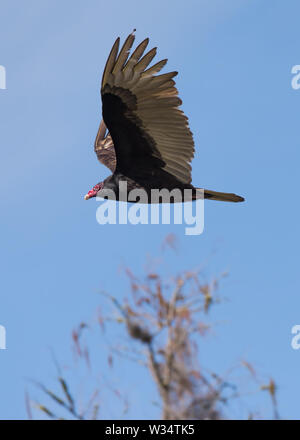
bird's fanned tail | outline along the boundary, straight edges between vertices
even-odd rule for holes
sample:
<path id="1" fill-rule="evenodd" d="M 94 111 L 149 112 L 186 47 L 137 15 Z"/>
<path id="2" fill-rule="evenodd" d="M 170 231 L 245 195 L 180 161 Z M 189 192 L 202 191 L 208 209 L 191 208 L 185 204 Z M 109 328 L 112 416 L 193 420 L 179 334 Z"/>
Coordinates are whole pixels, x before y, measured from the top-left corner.
<path id="1" fill-rule="evenodd" d="M 226 202 L 242 202 L 245 200 L 244 198 L 233 193 L 228 193 L 218 192 L 210 190 L 206 190 L 205 188 L 204 193 L 204 198 L 214 200 Z"/>

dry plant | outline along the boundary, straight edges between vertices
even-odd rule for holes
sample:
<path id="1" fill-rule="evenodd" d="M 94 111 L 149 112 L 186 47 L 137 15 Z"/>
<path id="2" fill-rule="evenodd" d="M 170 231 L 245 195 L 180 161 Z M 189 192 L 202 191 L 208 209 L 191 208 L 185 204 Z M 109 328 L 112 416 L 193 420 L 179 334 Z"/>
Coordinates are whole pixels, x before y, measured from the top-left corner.
<path id="1" fill-rule="evenodd" d="M 218 294 L 219 283 L 224 274 L 208 283 L 201 281 L 201 271 L 184 272 L 175 278 L 166 281 L 156 272 L 147 273 L 142 281 L 129 270 L 125 269 L 130 284 L 129 295 L 123 300 L 105 292 L 100 293 L 113 304 L 114 313 L 104 316 L 101 312 L 97 318 L 101 328 L 112 321 L 124 326 L 131 344 L 127 346 L 110 346 L 109 363 L 113 363 L 113 357 L 117 355 L 137 363 L 136 368 L 143 366 L 149 370 L 160 397 L 161 418 L 165 420 L 215 420 L 228 418 L 228 403 L 233 399 L 241 399 L 243 393 L 235 382 L 208 371 L 199 362 L 199 342 L 211 329 L 212 324 L 209 323 L 209 311 L 223 299 Z M 79 411 L 77 401 L 72 395 L 66 380 L 58 373 L 58 382 L 63 394 L 59 396 L 41 384 L 37 384 L 51 400 L 57 410 L 54 410 L 43 404 L 34 404 L 47 416 L 54 419 L 65 418 L 60 413 L 62 409 L 67 413 L 66 417 L 79 419 L 98 418 L 98 411 L 101 404 L 97 399 L 97 393 L 95 389 L 85 409 Z M 274 417 L 279 419 L 276 398 L 276 386 L 272 379 L 266 384 L 260 382 L 254 369 L 249 362 L 242 361 L 238 367 L 248 372 L 248 382 L 252 380 L 257 390 L 265 390 L 270 394 Z M 82 322 L 72 335 L 74 349 L 78 357 L 83 359 L 88 366 L 90 355 L 86 345 L 82 343 L 82 333 L 92 327 Z M 164 244 L 174 247 L 174 240 L 169 237 Z M 257 417 L 255 413 L 248 412 L 248 419 Z M 124 409 L 129 404 L 124 398 Z M 121 399 L 121 392 L 114 390 Z M 27 397 L 27 407 L 31 406 Z"/>

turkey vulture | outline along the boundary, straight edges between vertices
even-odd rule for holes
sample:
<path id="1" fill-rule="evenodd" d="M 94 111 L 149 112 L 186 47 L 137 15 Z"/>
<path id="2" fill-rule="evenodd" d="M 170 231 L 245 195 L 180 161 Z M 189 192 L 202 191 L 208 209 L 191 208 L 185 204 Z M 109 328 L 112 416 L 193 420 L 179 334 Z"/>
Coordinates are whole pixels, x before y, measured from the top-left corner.
<path id="1" fill-rule="evenodd" d="M 127 38 L 119 52 L 120 37 L 116 40 L 112 48 L 105 67 L 102 79 L 101 92 L 103 112 L 103 119 L 100 124 L 96 139 L 94 148 L 100 162 L 107 166 L 113 174 L 93 187 L 85 196 L 86 200 L 96 196 L 99 191 L 105 189 L 113 190 L 116 200 L 120 200 L 119 182 L 127 182 L 127 192 L 136 188 L 143 188 L 150 196 L 152 188 L 160 190 L 164 188 L 170 191 L 177 188 L 182 194 L 186 188 L 192 190 L 192 199 L 198 199 L 196 188 L 191 183 L 191 167 L 190 163 L 194 155 L 194 143 L 192 134 L 189 127 L 187 118 L 179 107 L 182 103 L 179 97 L 173 78 L 178 74 L 174 71 L 167 73 L 156 75 L 167 63 L 167 59 L 162 60 L 148 68 L 156 53 L 156 48 L 152 49 L 143 56 L 149 41 L 148 37 L 138 45 L 130 56 L 130 52 L 135 38 L 134 31 Z M 232 193 L 217 192 L 204 189 L 201 194 L 205 198 L 215 200 L 235 202 L 242 202 L 244 198 Z M 152 203 L 150 198 L 147 203 Z"/>

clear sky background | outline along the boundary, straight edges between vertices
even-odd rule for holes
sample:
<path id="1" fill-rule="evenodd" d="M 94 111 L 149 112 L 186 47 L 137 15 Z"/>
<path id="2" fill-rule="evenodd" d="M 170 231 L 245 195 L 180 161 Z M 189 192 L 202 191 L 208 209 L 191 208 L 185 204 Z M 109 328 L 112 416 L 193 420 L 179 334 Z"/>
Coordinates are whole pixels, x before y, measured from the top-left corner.
<path id="1" fill-rule="evenodd" d="M 142 276 L 149 255 L 156 256 L 161 253 L 161 244 L 166 234 L 175 233 L 179 241 L 178 255 L 166 250 L 163 256 L 165 263 L 164 273 L 174 275 L 182 269 L 198 268 L 205 262 L 205 277 L 209 279 L 228 269 L 229 275 L 221 285 L 220 294 L 230 299 L 213 311 L 212 320 L 219 323 L 214 334 L 202 343 L 201 361 L 221 374 L 244 357 L 255 366 L 263 378 L 273 377 L 278 385 L 279 410 L 282 418 L 300 418 L 300 352 L 291 349 L 291 327 L 300 323 L 299 238 L 300 92 L 291 88 L 292 66 L 300 63 L 299 21 L 300 5 L 297 0 L 235 0 L 95 1 L 2 0 L 0 4 L 0 65 L 6 66 L 7 90 L 0 90 L 1 200 L 1 229 L 0 323 L 7 329 L 7 350 L 0 350 L 0 419 L 27 418 L 23 391 L 28 390 L 33 400 L 41 395 L 30 385 L 29 378 L 53 385 L 56 372 L 51 356 L 52 349 L 57 359 L 65 365 L 71 364 L 70 336 L 72 328 L 81 321 L 93 319 L 96 307 L 104 301 L 98 294 L 100 288 L 121 296 L 127 288 L 126 278 L 119 269 L 127 265 Z M 205 232 L 199 236 L 184 236 L 184 226 L 165 225 L 125 226 L 100 226 L 95 218 L 98 201 L 83 201 L 83 196 L 93 185 L 107 176 L 109 171 L 98 163 L 93 151 L 93 144 L 101 114 L 99 87 L 102 71 L 111 46 L 117 36 L 125 37 L 136 27 L 137 42 L 149 36 L 151 46 L 158 46 L 158 58 L 169 58 L 168 70 L 179 70 L 177 83 L 195 140 L 196 154 L 193 164 L 193 182 L 197 185 L 221 191 L 235 192 L 246 197 L 245 204 L 205 203 Z M 145 418 L 158 417 L 159 411 L 151 402 L 156 397 L 148 378 L 137 365 L 120 362 L 111 373 L 100 350 L 95 360 L 107 383 L 125 390 L 133 406 L 127 417 Z M 253 405 L 259 407 L 265 417 L 271 416 L 271 408 L 265 395 L 255 394 Z M 107 404 L 102 413 L 104 417 L 119 418 L 119 407 Z M 246 402 L 245 407 L 233 409 L 232 416 L 242 416 L 247 408 Z"/>

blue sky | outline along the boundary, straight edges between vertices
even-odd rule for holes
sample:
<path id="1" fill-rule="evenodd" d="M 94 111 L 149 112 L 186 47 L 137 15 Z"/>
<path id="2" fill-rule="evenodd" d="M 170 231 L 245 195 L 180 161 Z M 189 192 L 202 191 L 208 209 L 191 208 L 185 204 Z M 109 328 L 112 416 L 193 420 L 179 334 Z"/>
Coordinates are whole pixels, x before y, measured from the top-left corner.
<path id="1" fill-rule="evenodd" d="M 69 350 L 71 329 L 80 321 L 90 319 L 103 299 L 96 293 L 103 288 L 111 292 L 125 292 L 126 280 L 118 268 L 127 265 L 142 275 L 148 255 L 157 256 L 166 234 L 175 233 L 179 240 L 179 254 L 165 252 L 165 274 L 176 274 L 182 269 L 198 268 L 206 260 L 205 274 L 208 279 L 227 269 L 230 274 L 219 291 L 230 300 L 213 311 L 212 321 L 221 323 L 209 340 L 204 342 L 201 361 L 221 373 L 242 358 L 249 360 L 267 380 L 271 375 L 278 384 L 279 410 L 283 418 L 299 418 L 300 376 L 300 352 L 291 349 L 291 327 L 300 322 L 299 239 L 299 204 L 298 199 L 300 147 L 300 91 L 291 87 L 291 67 L 300 63 L 298 30 L 300 6 L 296 0 L 285 2 L 273 0 L 203 0 L 151 2 L 90 0 L 77 2 L 2 0 L 0 17 L 0 65 L 6 66 L 7 90 L 0 90 L 1 196 L 1 244 L 0 323 L 7 329 L 7 350 L 0 350 L 0 419 L 26 418 L 24 390 L 36 397 L 27 379 L 31 378 L 52 384 L 55 374 L 49 347 L 62 362 L 71 362 L 72 357 Z M 85 202 L 82 197 L 93 185 L 110 173 L 96 161 L 93 144 L 101 113 L 99 87 L 102 70 L 112 44 L 117 36 L 125 37 L 135 28 L 138 42 L 148 36 L 152 46 L 158 46 L 158 57 L 169 59 L 168 70 L 178 70 L 177 85 L 195 138 L 196 154 L 193 164 L 193 182 L 197 185 L 221 191 L 235 192 L 246 197 L 246 203 L 233 205 L 213 202 L 205 202 L 205 230 L 201 236 L 184 236 L 184 226 L 164 225 L 119 226 L 113 225 L 99 226 L 94 218 L 98 204 L 95 200 Z M 121 364 L 112 373 L 106 372 L 106 380 L 121 384 L 125 367 L 126 379 L 125 389 L 137 409 L 128 416 L 144 418 L 157 416 L 157 409 L 149 402 L 155 393 L 148 384 L 149 380 L 136 366 Z M 271 415 L 267 398 L 255 395 L 254 401 L 267 417 Z M 107 408 L 106 417 L 119 417 L 114 408 Z M 99 371 L 104 361 L 99 353 Z"/>

